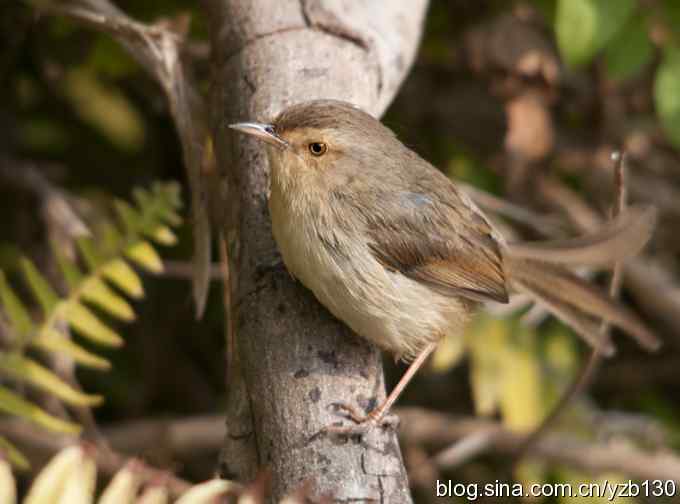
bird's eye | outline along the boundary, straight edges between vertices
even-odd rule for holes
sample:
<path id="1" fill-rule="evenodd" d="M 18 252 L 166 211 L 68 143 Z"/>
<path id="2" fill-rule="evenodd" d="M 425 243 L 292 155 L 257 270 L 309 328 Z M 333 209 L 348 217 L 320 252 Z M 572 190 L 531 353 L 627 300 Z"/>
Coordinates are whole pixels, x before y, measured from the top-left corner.
<path id="1" fill-rule="evenodd" d="M 326 153 L 327 149 L 327 145 L 325 143 L 319 142 L 313 142 L 309 144 L 309 150 L 312 155 L 317 156 L 321 156 Z"/>

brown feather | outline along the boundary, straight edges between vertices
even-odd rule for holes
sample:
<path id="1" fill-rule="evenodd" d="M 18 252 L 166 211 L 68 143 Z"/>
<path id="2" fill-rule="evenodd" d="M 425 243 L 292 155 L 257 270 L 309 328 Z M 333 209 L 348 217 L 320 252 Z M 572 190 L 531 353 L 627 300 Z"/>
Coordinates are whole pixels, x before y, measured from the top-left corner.
<path id="1" fill-rule="evenodd" d="M 453 198 L 461 198 L 450 183 L 439 188 L 439 192 L 448 188 L 448 200 L 442 198 L 437 204 L 426 203 L 439 194 L 430 192 L 415 209 L 404 203 L 405 194 L 419 196 L 419 193 L 404 193 L 392 195 L 391 201 L 396 201 L 387 212 L 381 212 L 379 221 L 369 227 L 370 242 L 369 246 L 377 260 L 387 268 L 427 285 L 438 292 L 448 296 L 462 296 L 477 301 L 492 301 L 507 303 L 508 297 L 500 247 L 494 236 L 490 224 L 463 201 L 456 207 L 451 206 Z M 467 213 L 465 220 L 461 220 L 458 214 L 462 210 Z M 390 199 L 383 197 L 381 205 L 385 206 Z"/>

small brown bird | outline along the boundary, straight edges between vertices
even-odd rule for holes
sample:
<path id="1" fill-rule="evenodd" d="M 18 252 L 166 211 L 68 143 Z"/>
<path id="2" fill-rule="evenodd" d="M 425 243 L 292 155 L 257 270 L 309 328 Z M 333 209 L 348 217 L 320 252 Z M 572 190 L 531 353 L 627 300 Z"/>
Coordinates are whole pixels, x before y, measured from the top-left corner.
<path id="1" fill-rule="evenodd" d="M 509 244 L 470 199 L 451 180 L 399 141 L 391 130 L 357 107 L 340 101 L 319 100 L 288 107 L 269 124 L 241 122 L 230 127 L 265 142 L 271 169 L 271 193 L 269 204 L 274 236 L 288 271 L 314 293 L 318 300 L 357 334 L 412 364 L 385 402 L 367 416 L 351 415 L 356 421 L 380 421 L 442 337 L 461 334 L 464 324 L 481 302 L 507 303 L 509 291 L 528 293 L 592 344 L 597 339 L 599 318 L 621 327 L 647 349 L 657 349 L 658 340 L 633 313 L 563 267 L 567 265 L 608 266 L 638 253 L 650 238 L 655 222 L 655 209 L 632 207 L 595 235 L 556 242 Z"/>

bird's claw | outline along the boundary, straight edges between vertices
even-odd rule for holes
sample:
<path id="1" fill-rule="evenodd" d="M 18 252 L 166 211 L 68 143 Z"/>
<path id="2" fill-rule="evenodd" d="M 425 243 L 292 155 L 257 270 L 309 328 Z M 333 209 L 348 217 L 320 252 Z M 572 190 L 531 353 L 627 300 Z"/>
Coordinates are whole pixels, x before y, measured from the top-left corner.
<path id="1" fill-rule="evenodd" d="M 341 403 L 334 403 L 332 406 L 337 414 L 342 414 L 342 416 L 352 421 L 354 425 L 330 425 L 324 428 L 324 432 L 335 435 L 348 436 L 361 436 L 376 428 L 391 429 L 396 429 L 399 424 L 399 418 L 395 415 L 387 415 L 377 409 L 365 414 L 349 404 Z"/>

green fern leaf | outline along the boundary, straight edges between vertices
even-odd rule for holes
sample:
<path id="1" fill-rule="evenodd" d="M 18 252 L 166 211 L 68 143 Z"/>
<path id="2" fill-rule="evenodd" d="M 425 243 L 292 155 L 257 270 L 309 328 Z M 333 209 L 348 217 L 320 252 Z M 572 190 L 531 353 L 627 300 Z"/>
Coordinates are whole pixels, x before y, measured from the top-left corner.
<path id="1" fill-rule="evenodd" d="M 100 404 L 103 400 L 102 396 L 84 394 L 76 390 L 51 371 L 36 362 L 17 353 L 11 354 L 0 354 L 0 371 L 18 380 L 23 381 L 48 392 L 54 395 L 65 402 L 77 406 L 94 406 Z"/>
<path id="2" fill-rule="evenodd" d="M 59 301 L 59 297 L 42 274 L 38 270 L 32 262 L 26 258 L 22 258 L 21 262 L 21 266 L 28 284 L 36 299 L 41 306 L 44 314 L 46 315 L 53 311 Z"/>
<path id="3" fill-rule="evenodd" d="M 125 201 L 118 199 L 114 200 L 114 207 L 121 221 L 126 232 L 130 235 L 136 234 L 139 228 L 139 224 L 142 220 L 142 215 L 132 206 Z"/>
<path id="4" fill-rule="evenodd" d="M 149 234 L 149 237 L 157 243 L 167 246 L 171 246 L 176 244 L 178 240 L 176 235 L 172 231 L 169 227 L 165 226 L 160 226 L 155 230 L 153 234 Z"/>
<path id="5" fill-rule="evenodd" d="M 55 247 L 54 250 L 54 254 L 57 260 L 61 272 L 70 290 L 76 289 L 83 279 L 83 274 L 75 263 L 67 257 Z"/>
<path id="6" fill-rule="evenodd" d="M 39 425 L 51 431 L 70 434 L 77 434 L 81 431 L 81 427 L 77 424 L 60 419 L 49 414 L 39 407 L 29 402 L 3 386 L 0 386 L 0 410 L 13 415 L 23 418 Z"/>
<path id="7" fill-rule="evenodd" d="M 156 202 L 152 199 L 148 191 L 141 187 L 137 187 L 132 190 L 133 197 L 139 208 L 143 209 L 147 209 L 153 207 Z"/>
<path id="8" fill-rule="evenodd" d="M 90 310 L 83 305 L 77 302 L 73 302 L 68 305 L 65 311 L 66 318 L 72 327 L 84 337 L 95 343 L 112 347 L 119 347 L 123 345 L 123 339 L 115 332 L 106 325 Z"/>
<path id="9" fill-rule="evenodd" d="M 105 261 L 98 252 L 93 239 L 85 237 L 78 240 L 77 241 L 78 248 L 88 267 L 91 271 L 95 271 L 98 267 L 104 263 Z"/>
<path id="10" fill-rule="evenodd" d="M 112 290 L 104 281 L 97 277 L 91 277 L 84 282 L 82 288 L 83 293 L 82 295 L 83 299 L 96 305 L 111 315 L 123 321 L 131 321 L 135 319 L 135 314 L 130 304 Z"/>
<path id="11" fill-rule="evenodd" d="M 103 276 L 109 280 L 129 296 L 136 299 L 144 297 L 144 292 L 141 280 L 135 271 L 122 259 L 114 259 L 105 265 L 102 270 Z"/>
<path id="12" fill-rule="evenodd" d="M 9 285 L 3 272 L 0 269 L 0 302 L 12 326 L 12 328 L 22 339 L 31 334 L 34 329 L 34 325 L 27 309 L 20 300 Z"/>
<path id="13" fill-rule="evenodd" d="M 30 313 L 0 271 L 0 304 L 13 334 L 19 336 L 9 344 L 9 351 L 0 351 L 0 374 L 41 389 L 66 403 L 78 406 L 95 406 L 103 400 L 100 396 L 83 393 L 66 382 L 50 370 L 23 353 L 27 347 L 68 356 L 79 365 L 99 369 L 111 369 L 109 361 L 81 346 L 69 337 L 68 327 L 92 342 L 111 347 L 123 345 L 123 339 L 88 306 L 92 305 L 121 321 L 132 321 L 135 317 L 132 306 L 120 293 L 136 299 L 144 295 L 141 278 L 129 261 L 151 272 L 162 272 L 162 262 L 152 243 L 171 246 L 178 241 L 170 226 L 182 222 L 177 210 L 181 207 L 179 185 L 158 183 L 152 186 L 151 190 L 138 189 L 134 191 L 135 207 L 120 200 L 114 203 L 120 222 L 116 224 L 105 218 L 98 220 L 93 237 L 85 237 L 76 241 L 77 249 L 88 270 L 83 272 L 75 260 L 55 248 L 54 253 L 68 290 L 61 296 L 29 259 L 20 260 L 26 282 L 42 313 L 39 321 L 33 321 Z M 26 419 L 53 431 L 75 433 L 81 429 L 78 425 L 55 417 L 5 387 L 0 386 L 0 411 Z"/>
<path id="14" fill-rule="evenodd" d="M 74 342 L 68 337 L 50 328 L 48 328 L 31 341 L 31 344 L 37 348 L 51 352 L 63 354 L 71 358 L 77 363 L 83 366 L 103 370 L 108 370 L 112 367 L 109 361 L 95 354 L 90 352 Z"/>
<path id="15" fill-rule="evenodd" d="M 128 257 L 137 264 L 142 267 L 153 273 L 159 273 L 163 271 L 163 267 L 161 259 L 153 247 L 146 241 L 136 243 L 125 252 Z"/>
<path id="16" fill-rule="evenodd" d="M 25 471 L 30 469 L 31 465 L 28 459 L 11 443 L 4 437 L 0 436 L 0 453 L 5 455 L 8 461 L 17 469 Z M 2 502 L 1 498 L 0 502 Z"/>

